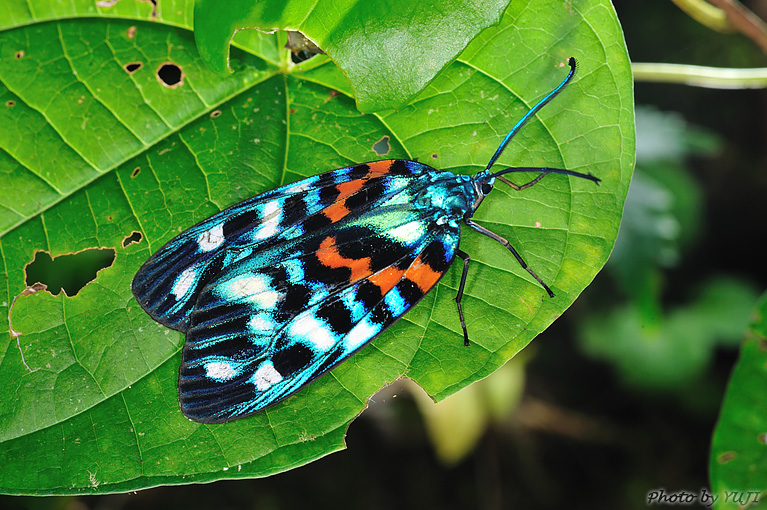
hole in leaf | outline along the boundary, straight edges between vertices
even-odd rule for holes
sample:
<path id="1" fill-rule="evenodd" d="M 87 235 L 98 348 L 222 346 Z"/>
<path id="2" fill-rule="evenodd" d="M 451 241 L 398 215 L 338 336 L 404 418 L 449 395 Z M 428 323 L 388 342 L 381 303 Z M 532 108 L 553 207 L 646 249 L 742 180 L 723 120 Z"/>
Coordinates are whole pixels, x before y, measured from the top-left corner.
<path id="1" fill-rule="evenodd" d="M 25 55 L 25 54 L 24 50 L 20 50 L 15 53 L 15 57 L 16 59 L 20 59 L 24 57 Z"/>
<path id="2" fill-rule="evenodd" d="M 210 113 L 210 117 L 212 118 L 216 118 L 220 116 L 222 114 L 221 110 L 215 110 Z"/>
<path id="3" fill-rule="evenodd" d="M 143 66 L 144 65 L 140 62 L 135 62 L 127 64 L 124 67 L 125 71 L 129 74 L 133 74 Z"/>
<path id="4" fill-rule="evenodd" d="M 34 260 L 26 266 L 25 271 L 26 276 L 25 281 L 27 286 L 31 286 L 35 283 L 41 283 L 47 286 L 47 290 L 53 295 L 57 295 L 63 290 L 67 297 L 75 296 L 83 287 L 96 278 L 98 271 L 111 266 L 115 258 L 115 250 L 111 248 L 90 248 L 77 253 L 58 256 L 53 258 L 46 252 L 40 251 L 36 252 Z"/>
<path id="5" fill-rule="evenodd" d="M 131 173 L 131 178 L 134 178 L 138 176 L 141 170 L 141 168 L 140 167 L 136 167 Z"/>
<path id="6" fill-rule="evenodd" d="M 377 155 L 381 156 L 385 155 L 389 153 L 390 149 L 389 141 L 390 137 L 388 135 L 384 136 L 373 145 L 372 149 Z"/>
<path id="7" fill-rule="evenodd" d="M 438 159 L 438 154 L 434 153 L 431 155 L 432 159 Z"/>
<path id="8" fill-rule="evenodd" d="M 171 62 L 167 62 L 160 66 L 157 71 L 157 77 L 163 85 L 169 88 L 174 88 L 183 85 L 183 71 L 179 66 Z"/>
<path id="9" fill-rule="evenodd" d="M 151 18 L 155 19 L 157 15 L 157 0 L 138 0 L 145 3 L 148 3 L 152 5 Z"/>
<path id="10" fill-rule="evenodd" d="M 317 54 L 324 54 L 325 52 L 319 48 L 316 44 L 300 32 L 294 31 L 288 31 L 288 41 L 284 47 L 292 51 L 291 59 L 294 64 L 298 64 L 311 58 Z"/>
<path id="11" fill-rule="evenodd" d="M 131 244 L 139 243 L 142 238 L 142 234 L 137 231 L 133 231 L 130 235 L 125 237 L 122 242 L 123 249 Z"/>
<path id="12" fill-rule="evenodd" d="M 16 102 L 12 100 L 8 100 L 5 104 L 7 107 L 11 107 L 15 106 Z"/>

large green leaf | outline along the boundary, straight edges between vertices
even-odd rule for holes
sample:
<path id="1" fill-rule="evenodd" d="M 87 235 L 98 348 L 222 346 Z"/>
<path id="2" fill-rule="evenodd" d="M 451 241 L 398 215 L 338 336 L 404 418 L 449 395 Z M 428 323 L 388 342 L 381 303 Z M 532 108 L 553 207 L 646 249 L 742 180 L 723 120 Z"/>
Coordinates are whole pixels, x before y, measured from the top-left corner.
<path id="1" fill-rule="evenodd" d="M 712 441 L 710 464 L 712 493 L 719 498 L 714 508 L 723 510 L 747 508 L 751 509 L 764 508 L 767 495 L 767 420 L 767 407 L 765 400 L 767 385 L 767 296 L 763 296 L 756 308 L 753 321 L 747 332 L 740 354 L 740 358 L 732 374 Z"/>
<path id="2" fill-rule="evenodd" d="M 301 31 L 330 56 L 350 81 L 359 109 L 367 112 L 400 107 L 422 90 L 446 64 L 453 60 L 480 31 L 498 22 L 510 0 L 443 0 L 436 2 L 401 0 L 274 0 L 270 1 L 230 0 L 224 10 L 218 0 L 198 0 L 195 10 L 195 35 L 203 60 L 217 72 L 226 73 L 228 65 L 229 43 L 237 31 L 245 28 L 262 30 L 287 29 Z"/>
<path id="3" fill-rule="evenodd" d="M 92 4 L 63 7 L 52 0 L 25 18 L 17 5 L 3 20 L 0 38 L 0 163 L 3 236 L 0 240 L 0 316 L 22 334 L 17 340 L 5 334 L 0 356 L 0 491 L 14 493 L 57 493 L 123 491 L 161 484 L 211 481 L 222 478 L 262 476 L 298 466 L 343 447 L 344 430 L 378 388 L 404 373 L 440 399 L 493 372 L 561 314 L 603 266 L 615 239 L 633 166 L 634 146 L 631 74 L 619 24 L 607 0 L 514 2 L 498 27 L 487 29 L 410 105 L 397 112 L 362 115 L 355 107 L 348 81 L 326 56 L 292 67 L 278 35 L 251 34 L 252 48 L 232 51 L 234 74 L 222 79 L 203 67 L 185 24 L 186 4 L 153 15 L 140 4 L 114 4 L 113 19 L 92 19 Z M 598 175 L 603 185 L 553 175 L 521 193 L 499 183 L 474 217 L 511 241 L 558 296 L 551 300 L 503 247 L 467 228 L 460 246 L 473 257 L 463 302 L 473 346 L 465 349 L 453 301 L 462 269 L 456 265 L 413 311 L 347 362 L 277 406 L 246 419 L 218 426 L 192 423 L 180 414 L 175 386 L 183 335 L 153 323 L 130 294 L 130 279 L 148 255 L 177 233 L 224 207 L 275 186 L 349 164 L 379 159 L 386 139 L 390 149 L 386 156 L 416 158 L 443 170 L 472 174 L 482 169 L 504 135 L 527 109 L 561 81 L 570 55 L 579 58 L 580 70 L 574 82 L 527 125 L 502 157 L 502 165 L 564 167 Z M 115 249 L 115 261 L 75 296 L 25 293 L 25 268 L 39 249 L 56 256 L 95 247 Z M 172 89 L 156 78 L 157 68 L 170 61 L 183 69 L 183 82 Z M 123 245 L 124 238 L 141 231 L 141 242 Z M 131 75 L 125 65 L 142 63 Z"/>

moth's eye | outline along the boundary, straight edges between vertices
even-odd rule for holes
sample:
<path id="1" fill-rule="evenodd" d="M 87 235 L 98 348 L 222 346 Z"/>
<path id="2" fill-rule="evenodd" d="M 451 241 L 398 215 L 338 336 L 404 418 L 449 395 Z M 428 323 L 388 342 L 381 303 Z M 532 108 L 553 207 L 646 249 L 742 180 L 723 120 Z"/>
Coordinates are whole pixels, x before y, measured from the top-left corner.
<path id="1" fill-rule="evenodd" d="M 483 183 L 481 186 L 481 192 L 483 195 L 487 195 L 492 191 L 493 187 L 491 184 L 487 183 Z"/>

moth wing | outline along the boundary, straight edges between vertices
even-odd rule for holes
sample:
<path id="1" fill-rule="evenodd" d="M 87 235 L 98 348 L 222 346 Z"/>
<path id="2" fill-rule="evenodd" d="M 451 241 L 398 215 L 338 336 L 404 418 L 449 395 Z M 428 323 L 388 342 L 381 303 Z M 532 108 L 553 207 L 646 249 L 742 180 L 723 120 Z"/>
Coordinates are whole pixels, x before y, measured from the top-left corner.
<path id="1" fill-rule="evenodd" d="M 182 410 L 187 417 L 196 421 L 212 423 L 224 422 L 250 415 L 284 399 L 346 359 L 394 323 L 435 285 L 450 265 L 457 250 L 459 231 L 445 225 L 426 232 L 415 246 L 400 246 L 390 264 L 367 271 L 364 276 L 357 278 L 340 277 L 335 288 L 327 281 L 318 283 L 306 275 L 299 281 L 274 279 L 262 271 L 244 270 L 236 275 L 229 274 L 215 285 L 206 287 L 192 318 L 193 326 L 188 330 L 179 379 L 179 391 Z M 343 257 L 339 244 L 284 264 L 279 268 L 324 260 L 337 270 L 342 267 L 352 272 L 353 259 Z M 301 308 L 282 307 L 285 302 L 305 300 L 307 295 L 320 298 L 303 302 Z M 243 297 L 239 300 L 219 297 L 233 288 Z M 312 285 L 334 289 L 324 294 L 317 294 L 306 288 Z"/>
<path id="2" fill-rule="evenodd" d="M 184 332 L 188 329 L 190 316 L 200 291 L 212 279 L 235 261 L 256 254 L 265 247 L 275 248 L 282 242 L 299 238 L 309 230 L 322 228 L 342 218 L 350 206 L 361 207 L 356 203 L 346 203 L 353 195 L 359 204 L 378 194 L 391 194 L 408 185 L 412 178 L 427 170 L 426 165 L 400 160 L 387 160 L 339 169 L 302 180 L 258 195 L 222 211 L 199 223 L 171 240 L 148 259 L 133 278 L 132 291 L 139 304 L 153 319 L 170 328 Z M 314 218 L 314 222 L 307 223 L 307 218 Z"/>

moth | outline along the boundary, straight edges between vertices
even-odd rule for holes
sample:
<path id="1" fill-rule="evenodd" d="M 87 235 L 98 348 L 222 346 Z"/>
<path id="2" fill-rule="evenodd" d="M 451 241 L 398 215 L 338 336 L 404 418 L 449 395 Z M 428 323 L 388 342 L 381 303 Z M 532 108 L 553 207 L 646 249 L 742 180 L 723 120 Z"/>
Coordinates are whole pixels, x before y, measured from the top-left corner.
<path id="1" fill-rule="evenodd" d="M 572 80 L 577 66 L 572 57 L 569 72 L 562 82 L 529 110 L 505 137 L 485 168 L 473 177 L 435 169 L 420 162 L 398 159 L 379 161 L 337 169 L 268 191 L 217 213 L 169 241 L 143 264 L 132 281 L 132 292 L 142 308 L 157 322 L 186 334 L 178 383 L 181 411 L 191 420 L 207 423 L 225 422 L 248 416 L 281 401 L 349 357 L 398 320 L 436 284 L 458 256 L 463 262 L 463 271 L 455 300 L 466 346 L 470 342 L 461 304 L 471 257 L 459 249 L 461 222 L 503 245 L 550 296 L 555 295 L 506 239 L 471 220 L 474 213 L 499 179 L 519 191 L 534 185 L 548 174 L 558 174 L 600 182 L 597 177 L 564 169 L 513 167 L 491 172 L 493 165 L 520 128 Z M 535 179 L 517 186 L 503 176 L 514 173 L 536 173 Z"/>

